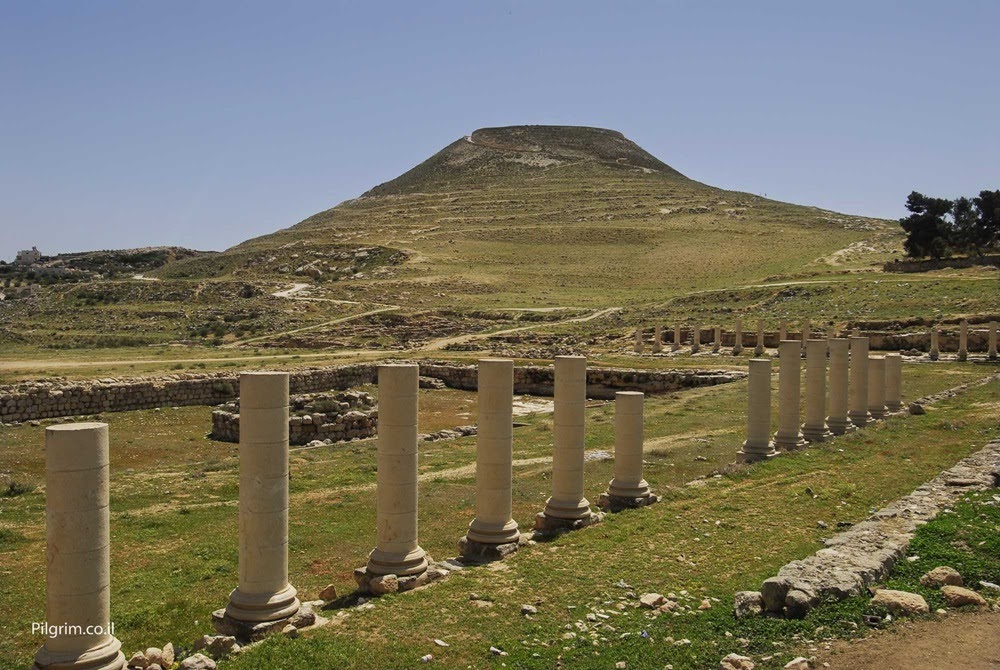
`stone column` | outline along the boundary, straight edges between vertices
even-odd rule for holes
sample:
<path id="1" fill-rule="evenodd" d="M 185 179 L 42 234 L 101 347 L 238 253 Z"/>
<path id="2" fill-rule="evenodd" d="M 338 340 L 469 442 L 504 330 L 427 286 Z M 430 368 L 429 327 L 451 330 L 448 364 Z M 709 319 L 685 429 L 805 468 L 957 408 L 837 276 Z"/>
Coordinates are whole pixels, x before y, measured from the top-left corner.
<path id="1" fill-rule="evenodd" d="M 722 331 L 721 326 L 715 326 L 714 330 L 713 353 L 718 353 L 721 349 Z"/>
<path id="2" fill-rule="evenodd" d="M 747 422 L 747 436 L 737 457 L 737 461 L 748 462 L 763 460 L 776 454 L 773 446 L 770 441 L 771 395 L 771 359 L 750 359 L 749 364 Z"/>
<path id="3" fill-rule="evenodd" d="M 782 318 L 779 322 L 778 340 L 779 342 L 779 354 L 780 352 L 780 342 L 781 342 L 787 339 L 787 320 Z"/>
<path id="4" fill-rule="evenodd" d="M 476 518 L 471 522 L 466 536 L 459 544 L 460 553 L 466 557 L 493 559 L 500 558 L 517 550 L 519 537 L 518 525 L 512 518 L 513 374 L 513 361 L 505 359 L 481 359 L 478 363 L 478 394 L 476 488 Z"/>
<path id="5" fill-rule="evenodd" d="M 765 338 L 765 328 L 763 319 L 758 321 L 757 334 L 757 342 L 754 351 L 754 356 L 760 356 L 764 354 L 765 350 L 765 346 L 764 342 Z"/>
<path id="6" fill-rule="evenodd" d="M 869 356 L 868 385 L 868 410 L 873 419 L 884 419 L 887 413 L 886 402 L 886 362 L 884 356 Z"/>
<path id="7" fill-rule="evenodd" d="M 110 526 L 109 503 L 109 447 L 108 426 L 104 423 L 68 423 L 47 428 L 45 443 L 46 481 L 46 621 L 50 626 L 101 626 L 101 632 L 49 636 L 34 657 L 34 669 L 73 670 L 122 670 L 126 664 L 120 642 L 110 632 Z"/>
<path id="8" fill-rule="evenodd" d="M 643 331 L 641 327 L 636 329 L 635 334 L 635 340 L 634 349 L 635 353 L 640 354 L 644 353 Z"/>
<path id="9" fill-rule="evenodd" d="M 735 338 L 732 353 L 734 355 L 740 355 L 743 349 L 743 340 L 742 319 L 736 319 L 735 328 Z"/>
<path id="10" fill-rule="evenodd" d="M 849 407 L 848 415 L 853 425 L 858 428 L 864 427 L 872 418 L 868 411 L 868 375 L 869 341 L 867 337 L 852 337 L 850 339 L 850 384 Z"/>
<path id="11" fill-rule="evenodd" d="M 804 355 L 806 352 L 808 342 L 811 337 L 811 329 L 809 320 L 805 320 L 802 326 L 801 333 L 801 348 Z"/>
<path id="12" fill-rule="evenodd" d="M 848 402 L 849 386 L 848 382 L 849 354 L 848 350 L 849 342 L 847 338 L 831 338 L 829 342 L 830 355 L 829 360 L 829 414 L 827 418 L 827 427 L 833 435 L 842 435 L 855 429 L 848 417 Z"/>
<path id="13" fill-rule="evenodd" d="M 810 442 L 820 442 L 830 437 L 831 433 L 827 428 L 825 421 L 826 411 L 826 357 L 827 341 L 820 339 L 811 339 L 807 341 L 806 358 L 806 404 L 805 421 L 802 427 L 802 433 L 805 439 Z"/>
<path id="14" fill-rule="evenodd" d="M 692 331 L 692 338 L 691 353 L 693 354 L 698 352 L 700 347 L 700 325 L 694 325 Z"/>
<path id="15" fill-rule="evenodd" d="M 220 633 L 247 637 L 254 625 L 282 620 L 295 614 L 300 606 L 295 589 L 288 582 L 288 504 L 289 374 L 282 372 L 249 372 L 240 374 L 239 508 L 239 584 L 231 593 L 222 617 L 218 611 L 212 616 Z"/>
<path id="16" fill-rule="evenodd" d="M 586 358 L 582 356 L 556 356 L 555 361 L 554 428 L 554 442 L 552 484 L 552 495 L 547 501 L 543 512 L 536 516 L 536 529 L 542 531 L 569 528 L 579 528 L 599 519 L 591 510 L 589 501 L 584 497 L 585 406 L 586 396 Z"/>
<path id="17" fill-rule="evenodd" d="M 963 319 L 960 324 L 959 344 L 958 353 L 958 360 L 963 361 L 967 360 L 968 354 L 968 321 Z"/>
<path id="18" fill-rule="evenodd" d="M 939 348 L 939 332 L 937 327 L 933 327 L 930 333 L 930 343 L 929 358 L 934 361 L 938 360 L 940 355 Z"/>
<path id="19" fill-rule="evenodd" d="M 969 322 L 962 318 L 962 323 L 959 324 L 958 329 L 958 360 L 963 361 L 969 358 Z"/>
<path id="20" fill-rule="evenodd" d="M 657 501 L 657 496 L 651 494 L 648 484 L 643 478 L 643 433 L 644 429 L 643 408 L 644 394 L 640 392 L 617 392 L 615 399 L 615 425 L 614 477 L 610 482 L 607 491 L 599 498 L 599 505 L 603 508 L 615 512 L 625 509 L 641 507 Z"/>
<path id="21" fill-rule="evenodd" d="M 852 330 L 851 337 L 861 337 L 861 332 L 859 328 L 856 327 Z"/>
<path id="22" fill-rule="evenodd" d="M 899 410 L 903 407 L 902 400 L 901 390 L 902 376 L 902 356 L 896 352 L 885 356 L 885 392 L 886 400 L 885 404 L 888 410 L 894 412 Z"/>
<path id="23" fill-rule="evenodd" d="M 675 351 L 679 350 L 681 345 L 681 329 L 680 325 L 675 325 L 674 330 L 673 341 L 671 349 Z"/>
<path id="24" fill-rule="evenodd" d="M 992 321 L 989 323 L 988 340 L 988 357 L 990 360 L 994 360 L 998 358 L 998 321 Z"/>
<path id="25" fill-rule="evenodd" d="M 371 552 L 366 568 L 367 574 L 375 576 L 392 574 L 398 576 L 418 575 L 426 571 L 428 564 L 426 553 L 418 544 L 418 451 L 417 446 L 418 422 L 418 366 L 414 364 L 386 364 L 378 367 L 377 504 L 377 535 L 376 548 Z"/>
<path id="26" fill-rule="evenodd" d="M 652 353 L 657 353 L 661 352 L 662 348 L 662 327 L 659 323 L 654 326 L 654 338 L 652 348 Z"/>
<path id="27" fill-rule="evenodd" d="M 786 451 L 796 449 L 806 444 L 800 429 L 801 380 L 800 375 L 801 361 L 800 354 L 800 343 L 795 340 L 786 340 L 779 343 L 779 424 L 774 439 L 774 448 L 778 451 Z"/>

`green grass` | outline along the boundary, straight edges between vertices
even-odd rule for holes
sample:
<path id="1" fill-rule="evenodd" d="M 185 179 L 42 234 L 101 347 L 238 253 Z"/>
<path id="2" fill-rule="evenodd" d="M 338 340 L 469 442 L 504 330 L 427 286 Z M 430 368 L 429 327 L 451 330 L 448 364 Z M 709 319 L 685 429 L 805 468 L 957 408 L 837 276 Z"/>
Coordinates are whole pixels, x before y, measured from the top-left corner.
<path id="1" fill-rule="evenodd" d="M 707 613 L 683 619 L 729 625 L 724 616 L 733 591 L 755 585 L 784 562 L 814 551 L 821 536 L 815 520 L 858 520 L 871 508 L 902 495 L 983 443 L 1000 396 L 997 383 L 948 402 L 925 416 L 898 420 L 741 474 L 693 487 L 684 484 L 730 463 L 742 439 L 745 404 L 744 382 L 649 398 L 647 405 L 647 478 L 666 499 L 655 507 L 616 516 L 600 526 L 524 550 L 497 570 L 469 570 L 419 593 L 382 600 L 374 611 L 354 613 L 343 623 L 294 643 L 295 653 L 324 659 L 320 667 L 407 667 L 425 653 L 436 653 L 451 667 L 489 663 L 485 649 L 496 643 L 527 667 L 550 667 L 560 653 L 578 663 L 607 661 L 575 643 L 562 651 L 562 628 L 584 616 L 579 608 L 623 595 L 613 584 L 621 577 L 641 591 L 688 591 L 722 600 Z M 221 606 L 237 579 L 237 446 L 206 441 L 210 407 L 104 415 L 111 426 L 113 615 L 127 651 L 168 642 L 184 646 L 209 630 L 208 613 Z M 344 594 L 353 590 L 352 569 L 363 564 L 374 540 L 374 440 L 291 453 L 290 579 L 307 600 L 331 582 Z M 30 634 L 30 622 L 44 618 L 44 489 L 0 500 L 0 668 L 24 667 L 41 639 Z M 421 543 L 435 558 L 454 556 L 455 544 L 474 513 L 475 438 L 421 444 Z M 680 617 L 649 622 L 632 610 L 619 632 L 654 630 L 657 659 L 705 658 L 718 630 L 678 628 Z M 0 470 L 29 485 L 43 484 L 42 427 L 1 428 Z M 537 463 L 515 467 L 514 516 L 525 529 L 548 495 L 550 465 Z M 909 399 L 985 375 L 987 369 L 945 364 L 906 367 L 904 393 Z M 472 394 L 422 390 L 422 424 L 474 422 Z M 535 415 L 515 431 L 515 459 L 529 459 L 551 455 L 551 416 Z M 611 449 L 613 407 L 598 403 L 588 411 L 588 449 Z M 591 461 L 586 474 L 586 493 L 594 500 L 613 474 L 611 461 Z M 269 668 L 268 654 L 284 655 L 284 642 L 276 640 L 239 663 Z M 646 643 L 616 635 L 604 634 L 627 658 L 647 653 Z M 534 622 L 519 618 L 520 603 L 544 599 Z M 690 650 L 662 645 L 665 635 L 700 639 Z M 469 593 L 489 595 L 495 601 L 491 609 L 474 608 Z M 554 647 L 522 646 L 520 639 L 554 642 Z M 439 636 L 453 645 L 440 651 L 429 642 Z M 820 496 L 815 499 L 802 495 L 808 485 Z"/>

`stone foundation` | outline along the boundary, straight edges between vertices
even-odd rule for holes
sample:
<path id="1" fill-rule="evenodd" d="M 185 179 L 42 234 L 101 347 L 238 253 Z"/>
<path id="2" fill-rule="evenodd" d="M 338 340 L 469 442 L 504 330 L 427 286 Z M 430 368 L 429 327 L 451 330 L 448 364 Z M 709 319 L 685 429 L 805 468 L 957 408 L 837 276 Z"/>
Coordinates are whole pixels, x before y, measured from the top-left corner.
<path id="1" fill-rule="evenodd" d="M 470 539 L 466 536 L 460 539 L 458 543 L 459 552 L 463 560 L 474 563 L 482 563 L 502 560 L 516 552 L 522 545 L 527 543 L 528 539 L 525 535 L 520 535 L 518 541 L 498 544 L 485 543 Z"/>
<path id="2" fill-rule="evenodd" d="M 656 503 L 659 499 L 657 495 L 651 494 L 641 497 L 623 497 L 602 493 L 597 500 L 598 507 L 607 512 L 617 513 L 629 509 L 636 509 Z"/>
<path id="3" fill-rule="evenodd" d="M 541 536 L 552 535 L 567 531 L 578 530 L 598 523 L 603 521 L 605 515 L 601 512 L 592 512 L 588 515 L 578 519 L 568 519 L 546 515 L 543 511 L 536 515 L 534 527 L 535 534 Z"/>

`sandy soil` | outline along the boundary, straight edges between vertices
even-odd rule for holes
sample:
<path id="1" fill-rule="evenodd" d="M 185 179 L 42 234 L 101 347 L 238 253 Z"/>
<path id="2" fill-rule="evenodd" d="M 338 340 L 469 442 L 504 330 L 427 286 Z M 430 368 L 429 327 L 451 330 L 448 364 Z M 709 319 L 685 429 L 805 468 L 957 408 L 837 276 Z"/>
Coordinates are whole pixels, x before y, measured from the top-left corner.
<path id="1" fill-rule="evenodd" d="M 949 615 L 939 619 L 901 624 L 860 641 L 842 642 L 835 644 L 832 650 L 819 656 L 813 667 L 823 668 L 826 662 L 832 670 L 1000 670 L 1000 612 Z"/>

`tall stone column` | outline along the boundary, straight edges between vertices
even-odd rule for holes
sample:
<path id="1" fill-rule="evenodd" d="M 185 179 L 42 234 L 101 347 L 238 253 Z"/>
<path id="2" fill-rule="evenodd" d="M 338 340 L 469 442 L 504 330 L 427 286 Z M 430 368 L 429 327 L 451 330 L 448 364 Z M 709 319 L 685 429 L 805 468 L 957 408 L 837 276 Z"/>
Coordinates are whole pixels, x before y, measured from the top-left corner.
<path id="1" fill-rule="evenodd" d="M 459 544 L 460 554 L 472 558 L 495 559 L 504 557 L 517 549 L 520 536 L 517 523 L 512 519 L 513 380 L 513 361 L 505 359 L 481 359 L 478 363 L 478 394 L 476 492 L 476 518 L 471 522 L 466 536 Z"/>
<path id="2" fill-rule="evenodd" d="M 776 454 L 770 439 L 771 399 L 771 359 L 750 359 L 749 364 L 747 422 L 747 436 L 737 457 L 738 462 L 752 462 L 762 460 Z"/>
<path id="3" fill-rule="evenodd" d="M 811 337 L 811 328 L 809 320 L 804 320 L 801 331 L 801 348 L 804 355 L 806 352 L 808 342 Z"/>
<path id="4" fill-rule="evenodd" d="M 868 410 L 868 379 L 869 339 L 865 337 L 852 337 L 850 339 L 850 384 L 849 407 L 848 415 L 853 425 L 858 428 L 864 427 L 872 418 Z"/>
<path id="5" fill-rule="evenodd" d="M 719 353 L 721 349 L 722 333 L 721 326 L 715 326 L 714 330 L 714 334 L 713 347 L 712 349 L 713 353 Z"/>
<path id="6" fill-rule="evenodd" d="M 644 425 L 643 408 L 644 394 L 640 392 L 617 392 L 615 399 L 615 437 L 614 476 L 610 483 L 606 492 L 600 496 L 598 505 L 603 508 L 614 512 L 648 505 L 657 501 L 657 496 L 651 494 L 648 484 L 643 478 L 643 439 Z"/>
<path id="7" fill-rule="evenodd" d="M 989 323 L 988 340 L 988 357 L 990 360 L 994 360 L 998 358 L 998 321 L 992 321 Z"/>
<path id="8" fill-rule="evenodd" d="M 634 349 L 635 353 L 640 354 L 644 353 L 643 331 L 641 327 L 636 329 L 635 334 L 635 338 Z"/>
<path id="9" fill-rule="evenodd" d="M 743 340 L 742 319 L 736 319 L 735 328 L 735 338 L 732 353 L 734 355 L 740 355 L 743 349 Z"/>
<path id="10" fill-rule="evenodd" d="M 868 410 L 873 419 L 884 419 L 887 413 L 886 402 L 886 362 L 884 356 L 869 356 L 868 385 Z"/>
<path id="11" fill-rule="evenodd" d="M 902 380 L 902 356 L 896 352 L 885 356 L 885 405 L 888 410 L 894 412 L 899 410 L 903 407 L 902 400 L 901 388 Z"/>
<path id="12" fill-rule="evenodd" d="M 225 612 L 213 612 L 214 622 L 220 633 L 249 637 L 255 625 L 279 621 L 296 614 L 300 607 L 295 588 L 288 582 L 288 505 L 289 375 L 283 372 L 249 372 L 240 374 L 239 515 L 239 585 L 231 592 Z"/>
<path id="13" fill-rule="evenodd" d="M 693 327 L 692 332 L 692 336 L 691 353 L 693 354 L 698 352 L 700 348 L 700 326 L 696 324 Z"/>
<path id="14" fill-rule="evenodd" d="M 779 322 L 778 340 L 779 342 L 779 354 L 780 352 L 780 342 L 781 342 L 787 339 L 787 320 L 782 318 Z"/>
<path id="15" fill-rule="evenodd" d="M 372 576 L 393 574 L 398 577 L 418 575 L 426 571 L 428 564 L 426 553 L 418 544 L 418 366 L 414 364 L 386 364 L 378 367 L 377 504 L 377 536 L 376 547 L 371 553 L 365 570 Z"/>
<path id="16" fill-rule="evenodd" d="M 786 340 L 779 343 L 779 423 L 774 439 L 774 448 L 778 451 L 794 450 L 806 444 L 800 429 L 801 373 L 800 343 L 795 340 Z"/>
<path id="17" fill-rule="evenodd" d="M 45 442 L 46 482 L 46 621 L 49 626 L 82 626 L 82 633 L 49 636 L 35 655 L 33 668 L 59 670 L 122 670 L 126 664 L 120 641 L 113 636 L 110 624 L 110 534 L 109 496 L 109 447 L 108 426 L 104 423 L 68 423 L 47 428 Z M 101 627 L 100 632 L 84 633 L 91 626 Z"/>
<path id="18" fill-rule="evenodd" d="M 765 350 L 765 332 L 764 319 L 758 320 L 757 335 L 757 340 L 754 352 L 754 356 L 760 356 L 764 354 Z"/>
<path id="19" fill-rule="evenodd" d="M 820 339 L 811 339 L 807 341 L 806 358 L 806 402 L 805 421 L 802 427 L 802 433 L 805 439 L 810 442 L 820 442 L 830 437 L 831 433 L 828 429 L 825 421 L 826 411 L 826 357 L 827 341 Z"/>
<path id="20" fill-rule="evenodd" d="M 827 427 L 833 435 L 842 435 L 855 429 L 852 423 L 848 418 L 849 396 L 848 372 L 849 368 L 849 341 L 845 338 L 831 338 L 829 342 L 829 414 L 827 418 Z"/>
<path id="21" fill-rule="evenodd" d="M 968 354 L 968 321 L 963 319 L 960 324 L 959 344 L 958 353 L 958 360 L 963 361 L 967 360 Z"/>
<path id="22" fill-rule="evenodd" d="M 659 323 L 654 326 L 654 338 L 652 346 L 652 353 L 660 353 L 662 349 L 662 327 Z"/>
<path id="23" fill-rule="evenodd" d="M 929 358 L 934 361 L 938 360 L 940 355 L 939 348 L 939 331 L 937 327 L 933 327 L 930 333 L 930 343 Z"/>
<path id="24" fill-rule="evenodd" d="M 681 345 L 681 328 L 679 324 L 674 326 L 674 334 L 671 349 L 675 351 L 679 350 Z"/>
<path id="25" fill-rule="evenodd" d="M 543 512 L 537 514 L 535 528 L 541 531 L 582 527 L 600 519 L 590 510 L 590 503 L 584 496 L 585 406 L 586 398 L 586 358 L 582 356 L 556 356 L 555 361 L 554 430 L 554 444 L 552 482 L 552 495 L 547 501 Z"/>

